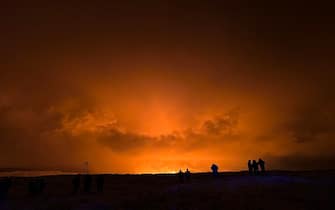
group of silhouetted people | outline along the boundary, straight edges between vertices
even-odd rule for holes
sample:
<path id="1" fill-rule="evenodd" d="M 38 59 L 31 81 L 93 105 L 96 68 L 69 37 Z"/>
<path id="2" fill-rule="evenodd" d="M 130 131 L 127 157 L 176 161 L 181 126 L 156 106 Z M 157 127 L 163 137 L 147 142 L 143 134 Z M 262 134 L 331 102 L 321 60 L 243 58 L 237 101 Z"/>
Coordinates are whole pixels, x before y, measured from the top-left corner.
<path id="1" fill-rule="evenodd" d="M 179 173 L 178 171 L 179 183 L 183 184 L 181 183 L 190 182 L 191 180 L 191 173 L 188 168 L 187 168 L 185 172 L 184 172 L 180 169 Z"/>
<path id="2" fill-rule="evenodd" d="M 80 185 L 81 187 L 81 177 L 83 177 L 83 186 L 82 191 L 89 194 L 92 190 L 93 175 L 87 174 L 83 175 L 77 174 L 79 175 L 74 175 L 72 181 L 73 189 L 72 193 L 77 194 L 81 190 Z M 46 184 L 43 178 L 33 178 L 28 183 L 28 192 L 33 195 L 42 194 Z M 252 161 L 250 159 L 248 162 L 249 175 L 265 175 L 265 161 L 259 158 L 258 162 L 255 160 Z M 11 178 L 4 178 L 0 180 L 0 199 L 4 198 L 6 197 L 12 182 Z M 191 181 L 191 173 L 189 169 L 187 169 L 184 173 L 181 169 L 178 173 L 179 183 L 187 183 Z M 98 193 L 102 193 L 104 188 L 104 175 L 95 175 L 96 190 Z M 212 164 L 211 167 L 212 173 L 214 177 L 218 176 L 218 168 L 219 168 L 216 164 Z"/>
<path id="3" fill-rule="evenodd" d="M 252 175 L 260 175 L 258 174 L 264 175 L 265 173 L 265 161 L 260 158 L 259 157 L 258 163 L 256 160 L 250 161 L 252 160 L 248 160 L 248 166 L 249 174 Z M 260 171 L 259 169 L 260 167 Z"/>
<path id="4" fill-rule="evenodd" d="M 83 180 L 83 191 L 86 193 L 90 193 L 92 189 L 92 175 L 88 174 L 85 174 Z M 75 175 L 72 180 L 73 188 L 73 194 L 77 194 L 78 193 L 80 189 L 81 175 L 79 174 L 77 175 Z M 104 175 L 100 174 L 101 175 L 96 175 L 96 186 L 97 192 L 101 193 L 103 192 L 104 184 Z"/>
<path id="5" fill-rule="evenodd" d="M 189 169 L 187 168 L 185 172 L 184 172 L 180 169 L 178 173 L 179 180 L 179 184 L 180 182 L 181 184 L 186 182 L 186 183 L 191 181 L 191 173 Z M 216 177 L 217 177 L 219 173 L 218 171 L 219 167 L 215 164 L 212 164 L 211 168 L 213 176 Z"/>
<path id="6" fill-rule="evenodd" d="M 81 177 L 83 176 L 83 189 L 82 187 L 83 192 L 88 193 L 92 191 L 92 188 L 93 176 L 89 174 L 83 175 L 77 174 L 79 175 L 73 175 L 72 181 L 73 189 L 72 193 L 77 194 L 81 189 L 80 190 L 81 182 Z M 33 195 L 37 195 L 42 194 L 46 186 L 46 184 L 45 180 L 41 177 L 38 177 L 34 178 L 29 178 L 29 179 L 27 183 L 27 189 L 29 194 L 35 196 Z M 10 188 L 12 184 L 12 178 L 9 177 L 5 177 L 0 179 L 0 200 L 6 198 L 8 194 Z M 96 189 L 97 193 L 102 193 L 104 188 L 104 175 L 100 174 L 101 175 L 95 175 Z"/>
<path id="7" fill-rule="evenodd" d="M 37 177 L 38 178 L 33 178 L 28 181 L 28 186 L 27 186 L 29 194 L 32 195 L 37 195 L 43 193 L 46 184 L 43 178 Z M 10 188 L 12 184 L 12 179 L 9 177 L 7 177 L 0 180 L 0 199 L 2 199 L 6 198 Z"/>

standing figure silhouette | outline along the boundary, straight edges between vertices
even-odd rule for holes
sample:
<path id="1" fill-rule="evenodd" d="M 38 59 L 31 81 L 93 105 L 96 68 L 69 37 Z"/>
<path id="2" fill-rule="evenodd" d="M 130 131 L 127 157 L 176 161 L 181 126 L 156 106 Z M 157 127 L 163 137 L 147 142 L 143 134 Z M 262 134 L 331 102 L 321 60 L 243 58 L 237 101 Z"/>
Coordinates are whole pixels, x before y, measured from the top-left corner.
<path id="1" fill-rule="evenodd" d="M 258 163 L 260 167 L 261 171 L 261 174 L 264 174 L 265 172 L 265 161 L 260 158 L 259 157 Z"/>
<path id="2" fill-rule="evenodd" d="M 186 182 L 190 182 L 191 178 L 191 173 L 187 167 L 186 173 L 185 171 L 185 176 Z"/>
<path id="3" fill-rule="evenodd" d="M 248 160 L 248 170 L 250 175 L 254 174 L 253 173 L 253 167 L 251 161 L 252 160 Z"/>
<path id="4" fill-rule="evenodd" d="M 258 163 L 255 161 L 257 160 L 253 160 L 252 164 L 253 170 L 254 175 L 258 175 L 259 174 Z"/>
<path id="5" fill-rule="evenodd" d="M 212 173 L 214 176 L 218 176 L 218 166 L 216 164 L 212 164 L 211 168 L 212 172 Z"/>
<path id="6" fill-rule="evenodd" d="M 180 168 L 180 171 L 178 172 L 179 182 L 180 184 L 184 183 L 184 174 Z"/>

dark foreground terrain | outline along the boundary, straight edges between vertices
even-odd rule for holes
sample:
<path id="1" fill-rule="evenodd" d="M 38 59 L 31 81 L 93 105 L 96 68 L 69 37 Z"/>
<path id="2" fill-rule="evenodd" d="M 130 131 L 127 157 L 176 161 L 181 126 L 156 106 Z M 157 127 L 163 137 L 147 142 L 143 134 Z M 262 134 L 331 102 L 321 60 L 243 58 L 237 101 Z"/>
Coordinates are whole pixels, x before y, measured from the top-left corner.
<path id="1" fill-rule="evenodd" d="M 193 174 L 190 183 L 179 184 L 178 175 L 105 175 L 104 193 L 97 193 L 94 176 L 91 194 L 80 191 L 77 195 L 72 194 L 72 175 L 50 176 L 43 177 L 46 184 L 43 193 L 36 195 L 28 194 L 28 182 L 34 178 L 12 178 L 12 184 L 7 197 L 0 199 L 0 210 L 107 210 L 122 209 L 127 210 L 138 209 L 194 210 L 214 210 L 219 209 L 240 210 L 263 210 L 270 209 L 287 210 L 291 209 L 298 210 L 308 209 L 312 210 L 323 209 L 335 209 L 335 173 L 330 171 L 325 172 L 271 172 L 264 176 L 250 176 L 245 173 L 224 173 L 215 178 L 208 174 Z"/>

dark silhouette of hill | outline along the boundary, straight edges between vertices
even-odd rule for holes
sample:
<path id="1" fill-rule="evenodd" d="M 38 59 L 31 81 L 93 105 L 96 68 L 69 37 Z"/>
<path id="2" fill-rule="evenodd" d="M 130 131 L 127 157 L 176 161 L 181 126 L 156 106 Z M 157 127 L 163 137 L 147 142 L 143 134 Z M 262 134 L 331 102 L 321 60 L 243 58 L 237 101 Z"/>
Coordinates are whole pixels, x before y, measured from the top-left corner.
<path id="1" fill-rule="evenodd" d="M 289 171 L 277 170 L 268 172 L 263 176 L 250 176 L 248 171 L 230 172 L 223 172 L 214 177 L 211 172 L 203 173 L 192 173 L 192 182 L 179 183 L 178 174 L 140 174 L 136 175 L 103 174 L 103 190 L 97 186 L 100 174 L 91 174 L 91 186 L 90 190 L 85 189 L 85 176 L 81 177 L 77 191 L 73 193 L 73 180 L 76 175 L 60 175 L 36 177 L 12 177 L 10 188 L 5 199 L 0 202 L 0 210 L 15 209 L 32 209 L 36 210 L 45 209 L 69 209 L 73 210 L 82 209 L 88 210 L 93 209 L 217 209 L 247 209 L 251 210 L 266 209 L 334 209 L 334 203 L 331 196 L 335 193 L 335 170 L 311 171 Z M 28 185 L 37 180 L 43 181 L 44 190 L 34 194 L 28 193 Z"/>

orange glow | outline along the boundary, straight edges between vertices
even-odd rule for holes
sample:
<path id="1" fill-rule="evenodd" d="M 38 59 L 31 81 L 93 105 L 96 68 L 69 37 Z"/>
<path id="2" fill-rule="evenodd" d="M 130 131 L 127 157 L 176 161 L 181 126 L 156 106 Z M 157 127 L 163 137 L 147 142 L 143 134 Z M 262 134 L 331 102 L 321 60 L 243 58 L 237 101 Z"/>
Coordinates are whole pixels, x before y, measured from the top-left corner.
<path id="1" fill-rule="evenodd" d="M 266 9 L 256 6 L 249 9 L 241 4 L 221 3 L 227 1 L 198 1 L 192 4 L 156 3 L 130 4 L 119 1 L 105 1 L 106 5 L 75 4 L 59 1 L 50 1 L 45 5 L 32 5 L 6 4 L 1 19 L 1 56 L 5 62 L 0 62 L 0 168 L 26 168 L 76 171 L 83 169 L 83 163 L 89 161 L 92 172 L 135 173 L 173 172 L 188 168 L 192 171 L 208 171 L 211 164 L 216 163 L 220 170 L 244 170 L 248 159 L 265 159 L 268 168 L 295 169 L 328 168 L 335 160 L 335 108 L 334 58 L 334 46 L 333 23 L 328 15 L 317 15 L 318 10 L 298 9 L 291 7 L 275 7 Z M 294 14 L 305 10 L 307 16 Z"/>

